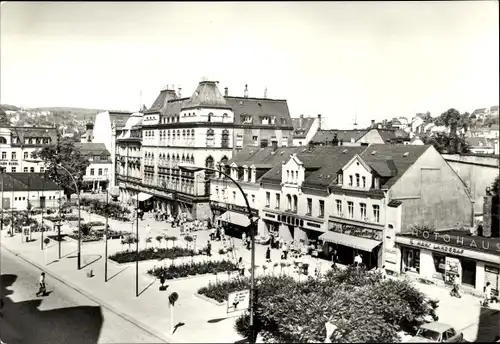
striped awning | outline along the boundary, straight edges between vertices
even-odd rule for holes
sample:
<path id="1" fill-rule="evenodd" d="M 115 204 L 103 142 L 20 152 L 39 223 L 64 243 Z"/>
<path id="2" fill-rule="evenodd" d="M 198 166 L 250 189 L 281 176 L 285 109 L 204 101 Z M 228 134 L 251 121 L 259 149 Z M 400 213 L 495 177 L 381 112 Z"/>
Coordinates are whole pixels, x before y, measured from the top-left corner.
<path id="1" fill-rule="evenodd" d="M 323 233 L 318 239 L 328 242 L 334 243 L 345 246 L 354 248 L 363 251 L 371 252 L 374 248 L 381 244 L 381 242 L 367 238 L 357 237 L 336 232 L 328 231 L 330 232 Z"/>

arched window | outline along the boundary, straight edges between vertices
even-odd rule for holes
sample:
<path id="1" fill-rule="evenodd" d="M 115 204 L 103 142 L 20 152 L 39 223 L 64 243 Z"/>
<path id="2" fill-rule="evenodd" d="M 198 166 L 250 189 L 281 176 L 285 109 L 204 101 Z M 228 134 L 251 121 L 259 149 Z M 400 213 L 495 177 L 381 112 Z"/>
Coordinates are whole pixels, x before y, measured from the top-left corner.
<path id="1" fill-rule="evenodd" d="M 208 116 L 208 122 L 211 122 L 212 116 L 213 118 L 213 113 L 209 113 Z"/>
<path id="2" fill-rule="evenodd" d="M 229 131 L 226 129 L 225 128 L 222 132 L 221 147 L 224 148 L 229 148 Z"/>
<path id="3" fill-rule="evenodd" d="M 214 160 L 212 156 L 208 156 L 206 159 L 205 163 L 205 167 L 210 168 L 214 168 Z"/>
<path id="4" fill-rule="evenodd" d="M 223 156 L 222 160 L 221 158 L 221 163 L 224 163 L 222 164 L 227 165 L 228 157 L 227 156 Z"/>
<path id="5" fill-rule="evenodd" d="M 182 136 L 184 140 L 186 136 L 186 132 L 184 128 L 182 131 Z"/>
<path id="6" fill-rule="evenodd" d="M 186 155 L 182 154 L 181 162 L 184 163 L 185 163 L 185 156 Z"/>
<path id="7" fill-rule="evenodd" d="M 294 195 L 293 198 L 293 211 L 296 212 L 297 212 L 298 203 L 298 199 L 297 195 Z"/>
<path id="8" fill-rule="evenodd" d="M 189 128 L 186 132 L 186 138 L 189 139 L 190 137 L 190 132 Z"/>
<path id="9" fill-rule="evenodd" d="M 228 118 L 228 114 L 226 113 L 224 113 L 222 117 L 222 122 L 226 122 Z"/>
<path id="10" fill-rule="evenodd" d="M 209 147 L 215 146 L 214 145 L 214 131 L 213 129 L 209 129 L 207 130 L 206 139 L 206 146 Z"/>
<path id="11" fill-rule="evenodd" d="M 287 210 L 291 210 L 292 206 L 292 199 L 290 195 L 288 193 L 286 197 L 287 199 Z"/>
<path id="12" fill-rule="evenodd" d="M 167 136 L 169 140 L 170 138 L 170 130 L 167 130 Z"/>
<path id="13" fill-rule="evenodd" d="M 191 163 L 194 164 L 195 163 L 194 156 L 192 153 L 191 158 Z"/>
<path id="14" fill-rule="evenodd" d="M 170 159 L 170 155 L 171 154 L 167 153 L 166 158 L 167 161 L 171 160 Z"/>
<path id="15" fill-rule="evenodd" d="M 177 137 L 180 138 L 180 134 L 181 136 L 180 131 L 180 130 L 177 130 Z"/>
<path id="16" fill-rule="evenodd" d="M 177 163 L 178 162 L 180 161 L 180 157 L 179 154 L 177 154 L 176 159 Z"/>
<path id="17" fill-rule="evenodd" d="M 5 137 L 0 137 L 0 144 L 7 144 L 7 141 Z"/>
<path id="18" fill-rule="evenodd" d="M 195 135 L 195 130 L 193 129 L 192 128 L 191 133 L 191 134 L 194 139 Z"/>

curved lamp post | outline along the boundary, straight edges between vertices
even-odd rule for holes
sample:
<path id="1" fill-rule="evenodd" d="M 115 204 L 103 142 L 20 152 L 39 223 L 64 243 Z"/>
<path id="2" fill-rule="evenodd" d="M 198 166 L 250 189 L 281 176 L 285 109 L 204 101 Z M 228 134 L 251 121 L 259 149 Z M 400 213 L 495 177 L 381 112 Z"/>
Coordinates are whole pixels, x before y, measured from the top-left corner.
<path id="1" fill-rule="evenodd" d="M 222 171 L 207 167 L 183 164 L 178 164 L 179 169 L 184 171 L 191 172 L 210 171 L 222 174 L 233 182 L 237 187 L 243 196 L 247 207 L 250 224 L 251 234 L 251 274 L 250 297 L 250 326 L 251 334 L 249 339 L 251 343 L 255 342 L 254 314 L 255 292 L 255 228 L 255 224 L 258 219 L 254 219 L 248 199 L 245 193 L 237 181 L 234 180 L 231 176 L 226 173 Z"/>
<path id="2" fill-rule="evenodd" d="M 75 187 L 77 195 L 78 209 L 78 243 L 77 264 L 77 269 L 80 270 L 81 268 L 81 225 L 80 214 L 81 216 L 80 207 L 80 194 L 78 186 L 73 176 L 69 171 L 69 170 L 60 164 L 54 163 L 53 164 L 57 167 L 63 169 L 70 177 Z M 31 162 L 40 163 L 40 161 L 36 160 L 30 160 L 24 159 L 24 161 Z"/>

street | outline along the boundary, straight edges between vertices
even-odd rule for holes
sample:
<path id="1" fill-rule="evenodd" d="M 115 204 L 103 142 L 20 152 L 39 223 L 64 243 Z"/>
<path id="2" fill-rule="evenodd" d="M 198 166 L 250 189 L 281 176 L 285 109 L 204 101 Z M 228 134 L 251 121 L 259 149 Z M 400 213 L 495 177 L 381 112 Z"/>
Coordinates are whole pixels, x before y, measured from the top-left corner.
<path id="1" fill-rule="evenodd" d="M 145 343 L 161 343 L 161 340 L 112 312 L 102 307 L 78 292 L 52 278 L 47 274 L 46 278 L 48 295 L 43 297 L 35 297 L 41 271 L 3 248 L 1 254 L 1 294 L 4 304 L 0 321 L 0 332 L 1 340 L 7 344 L 24 343 Z"/>

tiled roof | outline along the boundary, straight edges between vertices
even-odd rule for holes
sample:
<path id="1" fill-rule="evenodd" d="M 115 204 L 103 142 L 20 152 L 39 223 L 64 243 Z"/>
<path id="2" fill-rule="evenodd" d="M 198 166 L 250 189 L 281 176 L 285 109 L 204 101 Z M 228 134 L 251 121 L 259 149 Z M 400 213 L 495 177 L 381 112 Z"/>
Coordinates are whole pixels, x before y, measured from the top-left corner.
<path id="1" fill-rule="evenodd" d="M 279 100 L 263 98 L 257 98 L 235 97 L 229 96 L 225 98 L 235 114 L 234 124 L 242 124 L 241 117 L 243 115 L 248 115 L 253 116 L 253 124 L 262 124 L 259 120 L 261 116 L 275 116 L 276 120 L 275 125 L 287 126 L 292 127 L 292 122 L 286 100 Z"/>
<path id="2" fill-rule="evenodd" d="M 340 142 L 341 139 L 344 142 L 351 142 L 351 140 L 357 141 L 370 130 L 342 130 L 334 129 L 332 130 L 318 130 L 310 142 L 317 143 L 323 143 L 327 142 L 330 143 L 333 139 L 335 134 L 337 134 L 337 138 Z"/>
<path id="3" fill-rule="evenodd" d="M 483 108 L 479 109 L 475 109 L 471 115 L 474 115 L 481 114 L 485 113 L 486 109 L 487 108 Z"/>
<path id="4" fill-rule="evenodd" d="M 499 106 L 497 105 L 492 106 L 490 107 L 490 111 L 498 111 L 499 110 Z"/>
<path id="5" fill-rule="evenodd" d="M 22 191 L 53 190 L 62 190 L 59 186 L 51 180 L 47 178 L 43 173 L 4 173 L 4 191 Z"/>
<path id="6" fill-rule="evenodd" d="M 317 146 L 319 147 L 308 148 L 300 147 L 296 154 L 298 158 L 304 165 L 306 169 L 306 174 L 303 187 L 326 187 L 336 180 L 336 172 L 340 169 L 356 155 L 361 153 L 366 147 L 328 146 Z M 281 182 L 282 163 L 276 165 L 262 177 L 262 182 L 279 183 Z M 288 157 L 283 160 L 287 161 Z"/>
<path id="7" fill-rule="evenodd" d="M 409 135 L 404 130 L 398 129 L 376 129 L 384 141 L 385 142 L 390 142 L 396 139 L 409 139 Z"/>
<path id="8" fill-rule="evenodd" d="M 399 178 L 405 173 L 408 168 L 412 166 L 425 151 L 429 149 L 430 145 L 396 145 L 374 144 L 366 148 L 366 149 L 360 156 L 367 164 L 383 177 L 387 177 L 391 178 L 382 186 L 388 188 L 389 188 L 396 183 Z"/>
<path id="9" fill-rule="evenodd" d="M 217 82 L 213 81 L 203 81 L 199 83 L 197 88 L 187 103 L 182 107 L 185 108 L 206 107 L 226 109 L 230 109 L 230 107 L 227 103 L 225 99 L 220 92 L 217 86 Z"/>
<path id="10" fill-rule="evenodd" d="M 57 132 L 56 128 L 50 127 L 10 127 L 12 134 L 17 137 L 21 139 L 32 137 L 45 138 L 49 137 L 54 144 L 57 140 Z"/>
<path id="11" fill-rule="evenodd" d="M 77 149 L 83 154 L 94 153 L 97 155 L 103 155 L 101 154 L 110 155 L 109 151 L 106 148 L 105 144 L 103 143 L 80 142 L 79 142 L 78 142 L 74 144 Z"/>
<path id="12" fill-rule="evenodd" d="M 302 118 L 292 118 L 292 124 L 294 129 L 292 135 L 295 138 L 305 138 L 307 135 L 313 123 L 316 118 L 312 117 L 304 117 Z M 302 119 L 302 126 L 300 126 L 300 123 Z"/>

